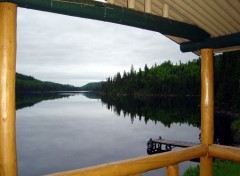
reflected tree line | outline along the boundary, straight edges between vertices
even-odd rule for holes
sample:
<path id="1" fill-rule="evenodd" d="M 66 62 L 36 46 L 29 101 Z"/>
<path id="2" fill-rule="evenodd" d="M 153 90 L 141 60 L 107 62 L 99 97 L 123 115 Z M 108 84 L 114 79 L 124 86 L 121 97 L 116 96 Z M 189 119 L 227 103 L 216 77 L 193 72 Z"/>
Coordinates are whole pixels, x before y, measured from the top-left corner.
<path id="1" fill-rule="evenodd" d="M 102 96 L 101 99 L 102 103 L 106 104 L 107 109 L 114 111 L 117 115 L 130 116 L 132 123 L 133 123 L 135 118 L 138 118 L 140 120 L 144 120 L 146 124 L 150 120 L 156 122 L 154 123 L 160 122 L 169 128 L 173 123 L 182 123 L 192 125 L 198 127 L 200 126 L 200 117 L 199 96 L 193 97 L 146 97 L 122 96 Z"/>
<path id="2" fill-rule="evenodd" d="M 200 115 L 199 100 L 199 96 L 193 97 L 142 97 L 120 96 L 101 96 L 98 94 L 89 92 L 81 93 L 81 94 L 90 99 L 101 99 L 101 102 L 106 105 L 106 109 L 112 110 L 118 115 L 130 116 L 132 123 L 133 123 L 135 118 L 139 118 L 139 120 L 144 120 L 146 124 L 150 120 L 156 122 L 154 123 L 160 122 L 164 124 L 165 126 L 170 127 L 172 123 L 186 123 L 198 127 L 200 126 L 200 120 L 199 113 Z M 63 93 L 53 92 L 51 93 L 25 93 L 17 94 L 16 99 L 16 109 L 22 109 L 22 108 L 34 106 L 34 105 L 43 101 L 66 98 L 77 94 L 73 93 Z"/>
<path id="3" fill-rule="evenodd" d="M 146 124 L 150 121 L 154 121 L 156 123 L 161 123 L 170 128 L 173 123 L 187 124 L 195 126 L 200 128 L 200 113 L 199 98 L 201 98 L 197 96 L 193 97 L 143 97 L 121 96 L 104 96 L 94 93 L 88 92 L 84 92 L 80 94 L 90 99 L 101 99 L 102 104 L 106 106 L 106 108 L 112 111 L 119 116 L 122 115 L 127 118 L 130 118 L 132 123 L 136 120 L 144 121 Z M 65 93 L 54 92 L 50 93 L 39 93 L 17 94 L 16 101 L 16 109 L 18 110 L 27 107 L 35 106 L 34 105 L 43 101 L 65 98 L 76 95 L 77 93 Z M 215 114 L 215 141 L 219 140 L 221 144 L 229 145 L 233 145 L 233 135 L 231 129 L 231 123 L 233 119 L 229 118 L 229 116 L 223 115 Z"/>
<path id="4" fill-rule="evenodd" d="M 107 95 L 103 98 L 103 102 L 107 104 L 107 108 L 112 110 L 118 114 L 130 115 L 133 123 L 135 117 L 137 117 L 141 120 L 143 116 L 146 123 L 150 120 L 159 121 L 166 126 L 170 126 L 173 122 L 186 123 L 200 127 L 200 120 L 199 105 L 200 99 L 196 98 L 193 103 L 186 98 L 181 99 L 173 102 L 173 97 L 195 97 L 200 96 L 200 75 L 201 67 L 200 60 L 194 60 L 187 63 L 174 64 L 169 61 L 165 62 L 160 65 L 156 64 L 150 68 L 146 65 L 143 70 L 136 71 L 133 66 L 131 68 L 129 72 L 124 72 L 122 75 L 118 73 L 112 77 L 107 78 L 106 82 L 102 83 L 101 93 Z M 214 92 L 215 118 L 215 136 L 224 136 L 224 140 L 228 144 L 234 136 L 236 142 L 240 144 L 240 59 L 240 51 L 234 51 L 214 56 Z M 132 100 L 128 100 L 127 96 L 136 96 Z M 166 96 L 171 97 L 168 99 L 162 97 Z M 143 102 L 140 98 L 145 97 Z M 108 99 L 106 102 L 106 96 Z"/>
<path id="5" fill-rule="evenodd" d="M 56 93 L 52 92 L 54 93 L 20 93 L 16 94 L 16 110 L 22 109 L 26 107 L 31 107 L 38 103 L 42 102 L 43 101 L 58 99 L 68 97 L 71 95 L 69 94 L 64 94 Z"/>
<path id="6" fill-rule="evenodd" d="M 107 106 L 105 107 L 112 111 L 119 116 L 122 114 L 125 117 L 130 117 L 133 124 L 135 119 L 136 120 L 144 121 L 146 124 L 150 121 L 154 121 L 156 123 L 161 123 L 167 127 L 171 128 L 171 125 L 175 123 L 192 125 L 192 126 L 200 128 L 201 121 L 200 116 L 200 108 L 199 103 L 200 101 L 198 96 L 192 97 L 148 97 L 114 96 L 102 96 L 101 99 L 102 103 Z M 234 134 L 231 129 L 231 124 L 233 119 L 228 116 L 221 114 L 215 113 L 215 124 L 214 138 L 216 143 L 220 143 L 224 145 L 232 145 L 235 143 L 233 139 Z"/>
<path id="7" fill-rule="evenodd" d="M 90 99 L 100 99 L 99 95 L 95 93 L 87 92 L 66 92 L 42 92 L 36 93 L 36 92 L 34 93 L 17 93 L 16 96 L 16 110 L 21 109 L 27 107 L 31 107 L 38 103 L 42 102 L 43 101 L 53 100 L 57 99 L 66 98 L 79 94 L 81 94 Z"/>

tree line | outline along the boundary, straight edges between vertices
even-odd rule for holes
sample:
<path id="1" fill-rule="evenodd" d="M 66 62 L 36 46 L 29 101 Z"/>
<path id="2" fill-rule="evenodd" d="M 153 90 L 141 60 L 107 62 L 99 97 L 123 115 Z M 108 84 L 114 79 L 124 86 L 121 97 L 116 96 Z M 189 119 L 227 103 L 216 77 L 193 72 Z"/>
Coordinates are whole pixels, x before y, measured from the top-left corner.
<path id="1" fill-rule="evenodd" d="M 200 64 L 199 60 L 190 61 L 185 64 L 180 63 L 175 65 L 169 61 L 167 61 L 159 65 L 156 64 L 149 69 L 146 64 L 142 72 L 141 67 L 137 72 L 134 68 L 132 64 L 130 72 L 124 72 L 122 76 L 119 72 L 114 76 L 107 78 L 107 81 L 102 84 L 102 92 L 109 94 L 120 94 L 155 95 L 199 95 L 200 89 L 200 74 L 199 76 L 200 70 Z"/>
<path id="2" fill-rule="evenodd" d="M 156 64 L 149 68 L 146 64 L 142 71 L 140 67 L 137 72 L 132 64 L 129 72 L 124 71 L 122 75 L 119 72 L 112 77 L 107 78 L 106 82 L 103 82 L 100 90 L 103 94 L 112 95 L 131 95 L 144 96 L 148 95 L 157 96 L 199 96 L 201 87 L 200 84 L 200 73 L 201 69 L 200 58 L 198 59 L 184 63 L 174 64 L 169 61 L 164 62 L 160 65 Z M 215 96 L 215 103 L 218 108 L 221 109 L 233 111 L 239 111 L 240 107 L 240 51 L 235 51 L 214 56 L 214 74 Z"/>

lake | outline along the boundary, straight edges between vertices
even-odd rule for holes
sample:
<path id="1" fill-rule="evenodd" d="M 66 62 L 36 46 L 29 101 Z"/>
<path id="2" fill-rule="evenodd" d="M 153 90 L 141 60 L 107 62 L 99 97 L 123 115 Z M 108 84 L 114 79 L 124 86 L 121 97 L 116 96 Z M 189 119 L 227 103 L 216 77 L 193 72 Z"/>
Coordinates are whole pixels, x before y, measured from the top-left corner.
<path id="1" fill-rule="evenodd" d="M 122 97 L 118 99 L 117 97 L 102 97 L 89 93 L 66 93 L 57 93 L 22 95 L 17 95 L 17 110 L 16 114 L 17 126 L 17 146 L 18 168 L 19 176 L 36 176 L 79 168 L 142 156 L 146 156 L 147 142 L 150 138 L 157 138 L 161 136 L 166 139 L 179 140 L 199 143 L 200 126 L 199 111 L 199 97 L 194 97 L 194 104 L 186 97 L 180 100 L 165 98 L 158 100 L 154 97 L 141 100 L 127 97 Z M 180 164 L 180 174 L 189 166 L 198 164 L 193 162 L 188 161 Z M 156 175 L 160 175 L 165 173 L 165 169 L 142 174 L 145 176 Z"/>

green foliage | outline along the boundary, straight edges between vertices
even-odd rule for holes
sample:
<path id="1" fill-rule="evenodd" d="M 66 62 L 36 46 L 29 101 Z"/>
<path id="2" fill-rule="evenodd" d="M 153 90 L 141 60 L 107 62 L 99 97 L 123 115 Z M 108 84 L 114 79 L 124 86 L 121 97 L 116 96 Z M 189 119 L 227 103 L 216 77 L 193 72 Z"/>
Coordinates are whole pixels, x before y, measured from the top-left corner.
<path id="1" fill-rule="evenodd" d="M 240 163 L 227 161 L 225 160 L 221 160 L 217 159 L 214 163 L 213 172 L 213 176 L 235 176 L 240 175 Z"/>
<path id="2" fill-rule="evenodd" d="M 240 175 L 240 163 L 228 161 L 224 160 L 216 159 L 213 165 L 213 176 L 235 176 Z M 183 176 L 199 176 L 200 174 L 199 170 L 199 166 L 195 167 L 191 167 L 186 170 Z"/>
<path id="3" fill-rule="evenodd" d="M 215 94 L 216 106 L 221 109 L 227 110 L 232 112 L 237 111 L 239 111 L 240 107 L 240 55 L 240 51 L 236 51 L 234 52 L 225 53 L 222 55 L 217 56 L 216 55 L 214 67 L 215 65 Z"/>
<path id="4" fill-rule="evenodd" d="M 167 61 L 162 64 L 158 66 L 157 64 L 150 68 L 146 64 L 143 72 L 140 68 L 137 73 L 132 65 L 129 73 L 124 72 L 122 78 L 119 72 L 112 78 L 108 78 L 106 82 L 103 83 L 102 88 L 102 92 L 109 94 L 117 94 L 115 93 L 124 94 L 133 94 L 144 95 L 148 94 L 155 95 L 199 95 L 200 91 L 200 81 L 199 83 L 200 75 L 200 68 L 199 61 L 195 61 L 189 62 L 186 64 L 174 65 L 169 61 Z"/>
<path id="5" fill-rule="evenodd" d="M 71 91 L 80 90 L 80 88 L 69 85 L 64 85 L 56 83 L 51 82 L 47 82 L 41 81 L 36 79 L 31 76 L 27 76 L 22 74 L 16 73 L 16 91 L 17 93 L 22 92 L 35 92 L 52 91 Z"/>
<path id="6" fill-rule="evenodd" d="M 81 87 L 81 90 L 86 91 L 97 91 L 101 89 L 102 82 L 91 82 L 93 83 L 89 83 Z"/>
<path id="7" fill-rule="evenodd" d="M 194 60 L 184 64 L 180 63 L 175 65 L 168 61 L 165 62 L 160 65 L 155 65 L 149 68 L 146 64 L 143 72 L 140 68 L 138 72 L 135 71 L 133 65 L 128 73 L 124 71 L 122 77 L 120 73 L 117 73 L 113 78 L 109 77 L 106 82 L 102 83 L 101 91 L 105 94 L 114 95 L 120 94 L 121 95 L 136 95 L 140 96 L 142 95 L 173 96 L 200 95 L 200 72 L 201 68 L 200 64 L 200 60 Z M 217 108 L 222 110 L 234 112 L 239 112 L 240 108 L 240 51 L 235 51 L 233 52 L 225 53 L 221 55 L 216 55 L 214 59 L 214 68 L 215 100 L 215 104 Z"/>
<path id="8" fill-rule="evenodd" d="M 239 118 L 235 120 L 234 120 L 232 124 L 232 129 L 235 131 L 236 135 L 240 136 L 240 118 Z"/>
<path id="9" fill-rule="evenodd" d="M 240 142 L 240 117 L 237 118 L 232 122 L 231 127 L 233 135 L 233 138 L 235 142 L 239 144 Z"/>
<path id="10" fill-rule="evenodd" d="M 199 166 L 193 167 L 190 166 L 185 172 L 183 176 L 199 176 L 200 174 L 200 170 Z"/>

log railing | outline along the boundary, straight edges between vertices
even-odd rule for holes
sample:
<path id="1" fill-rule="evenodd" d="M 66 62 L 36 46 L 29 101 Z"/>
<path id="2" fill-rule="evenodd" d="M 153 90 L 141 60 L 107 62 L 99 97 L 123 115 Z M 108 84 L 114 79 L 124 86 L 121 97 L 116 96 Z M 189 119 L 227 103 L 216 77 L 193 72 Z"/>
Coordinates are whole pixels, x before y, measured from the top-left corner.
<path id="1" fill-rule="evenodd" d="M 178 163 L 194 159 L 205 156 L 207 156 L 224 159 L 233 161 L 240 162 L 240 148 L 234 147 L 224 146 L 213 144 L 208 147 L 204 145 L 200 145 L 192 147 L 182 149 L 154 155 L 142 157 L 110 163 L 86 168 L 57 173 L 48 175 L 49 176 L 131 176 L 153 170 L 162 168 L 167 166 L 167 176 L 178 176 Z"/>
<path id="2" fill-rule="evenodd" d="M 233 147 L 227 146 L 225 146 L 213 144 L 208 147 L 208 155 L 212 157 L 217 158 L 233 161 L 238 162 L 240 162 L 240 148 Z"/>
<path id="3" fill-rule="evenodd" d="M 153 170 L 168 166 L 174 165 L 181 162 L 185 161 L 190 160 L 204 156 L 207 154 L 207 149 L 208 148 L 203 145 L 199 145 L 197 146 L 191 147 L 178 150 L 159 154 L 131 159 L 107 164 L 99 165 L 97 166 L 80 169 L 65 172 L 48 175 L 51 176 L 105 176 L 128 176 L 136 174 L 142 173 Z M 171 170 L 175 170 L 178 168 L 173 166 L 173 168 L 169 167 L 168 171 L 171 173 L 176 172 Z"/>

